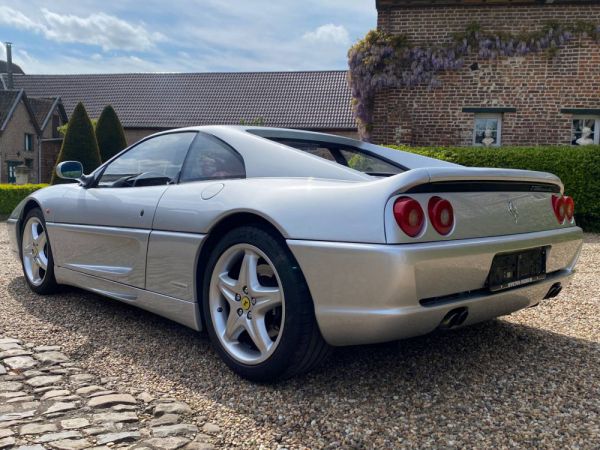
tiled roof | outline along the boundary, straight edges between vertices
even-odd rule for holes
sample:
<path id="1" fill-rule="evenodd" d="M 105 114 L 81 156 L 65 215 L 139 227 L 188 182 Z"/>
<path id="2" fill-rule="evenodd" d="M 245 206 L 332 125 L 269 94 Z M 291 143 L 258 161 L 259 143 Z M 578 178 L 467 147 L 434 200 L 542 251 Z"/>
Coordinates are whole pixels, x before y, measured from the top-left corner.
<path id="1" fill-rule="evenodd" d="M 66 75 L 14 75 L 15 87 L 24 89 L 30 97 L 45 97 L 60 96 L 69 116 L 79 101 L 83 102 L 91 118 L 98 117 L 105 105 L 112 104 L 125 127 L 162 128 L 215 124 L 239 124 L 242 120 L 251 121 L 262 116 L 265 125 L 295 128 L 330 129 L 355 129 L 356 125 L 351 112 L 351 97 L 345 71 L 317 71 L 313 72 L 207 73 L 144 73 L 122 74 Z"/>
<path id="2" fill-rule="evenodd" d="M 15 103 L 21 92 L 14 90 L 0 90 L 0 127 L 3 127 L 7 118 L 11 112 Z"/>
<path id="3" fill-rule="evenodd" d="M 37 122 L 41 127 L 44 123 L 54 104 L 57 98 L 38 98 L 28 97 L 28 101 L 34 116 Z"/>
<path id="4" fill-rule="evenodd" d="M 21 67 L 13 62 L 12 64 L 13 74 L 22 74 L 24 73 Z M 1 60 L 0 61 L 0 73 L 6 73 L 7 71 L 8 65 L 7 61 Z"/>

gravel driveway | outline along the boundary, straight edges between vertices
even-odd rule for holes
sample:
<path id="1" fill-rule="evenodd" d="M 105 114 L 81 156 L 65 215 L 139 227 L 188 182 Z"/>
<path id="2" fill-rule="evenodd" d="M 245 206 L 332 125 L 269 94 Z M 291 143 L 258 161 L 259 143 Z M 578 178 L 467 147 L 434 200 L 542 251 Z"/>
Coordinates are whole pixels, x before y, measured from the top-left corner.
<path id="1" fill-rule="evenodd" d="M 193 408 L 195 424 L 217 423 L 221 431 L 213 437 L 213 443 L 224 448 L 288 447 L 333 448 L 456 448 L 461 447 L 600 448 L 600 236 L 587 234 L 578 272 L 570 288 L 554 300 L 543 302 L 540 306 L 509 317 L 449 333 L 443 333 L 382 345 L 339 349 L 323 367 L 306 376 L 274 386 L 254 385 L 233 375 L 212 352 L 206 337 L 169 321 L 131 307 L 75 289 L 66 289 L 62 294 L 44 298 L 35 296 L 26 288 L 19 263 L 8 252 L 5 224 L 0 223 L 0 333 L 40 345 L 59 345 L 78 364 L 90 372 L 103 377 L 114 376 L 122 388 L 148 392 L 155 396 L 166 395 L 187 403 Z"/>

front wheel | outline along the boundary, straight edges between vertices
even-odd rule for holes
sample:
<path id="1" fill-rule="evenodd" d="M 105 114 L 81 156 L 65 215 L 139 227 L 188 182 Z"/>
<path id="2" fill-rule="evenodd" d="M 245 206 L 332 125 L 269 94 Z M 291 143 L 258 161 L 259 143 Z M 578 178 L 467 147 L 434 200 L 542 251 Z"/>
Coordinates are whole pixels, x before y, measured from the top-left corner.
<path id="1" fill-rule="evenodd" d="M 296 261 L 280 236 L 259 227 L 249 226 L 232 230 L 215 246 L 207 265 L 204 280 L 204 315 L 211 340 L 218 353 L 231 369 L 243 377 L 256 381 L 272 381 L 289 377 L 308 371 L 326 356 L 329 348 L 322 338 L 315 319 L 314 309 L 308 288 Z"/>
<path id="2" fill-rule="evenodd" d="M 24 220 L 24 224 L 21 234 L 21 244 L 20 251 L 23 270 L 27 283 L 32 290 L 37 293 L 42 295 L 54 293 L 58 288 L 54 275 L 54 264 L 50 242 L 48 238 L 45 221 L 42 212 L 39 208 L 34 208 L 28 212 Z"/>

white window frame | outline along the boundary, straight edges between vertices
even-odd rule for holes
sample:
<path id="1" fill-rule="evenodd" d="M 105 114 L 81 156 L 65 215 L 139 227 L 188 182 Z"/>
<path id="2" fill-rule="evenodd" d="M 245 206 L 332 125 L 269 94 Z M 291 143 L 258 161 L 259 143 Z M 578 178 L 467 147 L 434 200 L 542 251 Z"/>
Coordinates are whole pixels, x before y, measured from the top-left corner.
<path id="1" fill-rule="evenodd" d="M 498 119 L 497 134 L 497 142 L 490 147 L 496 147 L 501 146 L 502 138 L 502 129 L 503 113 L 475 113 L 473 121 L 473 129 L 472 144 L 473 146 L 484 147 L 484 145 L 480 143 L 476 143 L 476 137 L 477 133 L 476 127 L 476 123 L 478 119 Z"/>
<path id="2" fill-rule="evenodd" d="M 571 122 L 571 141 L 574 134 L 573 125 L 573 121 L 578 120 L 594 120 L 595 122 L 593 140 L 594 138 L 594 145 L 600 145 L 600 115 L 591 115 L 580 114 L 576 115 L 572 115 Z M 570 144 L 574 146 L 579 146 L 576 144 Z"/>

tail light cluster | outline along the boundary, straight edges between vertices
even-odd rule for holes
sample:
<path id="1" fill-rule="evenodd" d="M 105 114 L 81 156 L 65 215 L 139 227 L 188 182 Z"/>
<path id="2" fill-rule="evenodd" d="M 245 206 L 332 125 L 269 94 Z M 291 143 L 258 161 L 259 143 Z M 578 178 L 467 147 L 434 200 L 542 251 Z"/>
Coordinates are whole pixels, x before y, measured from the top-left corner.
<path id="1" fill-rule="evenodd" d="M 410 237 L 415 237 L 422 233 L 425 223 L 425 214 L 419 202 L 410 197 L 405 196 L 397 199 L 394 204 L 393 211 L 396 222 L 403 232 Z M 448 235 L 454 226 L 454 215 L 452 206 L 448 200 L 435 196 L 430 199 L 428 203 L 428 213 L 429 219 L 434 229 L 441 235 Z"/>
<path id="2" fill-rule="evenodd" d="M 568 196 L 560 196 L 552 195 L 552 204 L 555 215 L 559 223 L 562 224 L 566 221 L 571 222 L 573 218 L 574 214 L 574 202 L 572 198 Z"/>

